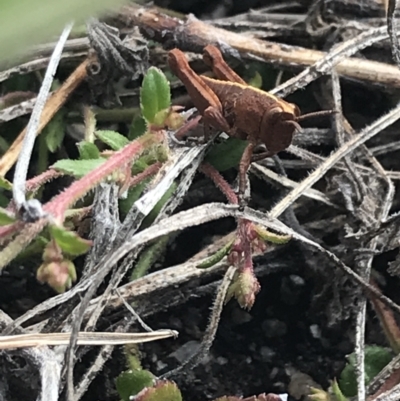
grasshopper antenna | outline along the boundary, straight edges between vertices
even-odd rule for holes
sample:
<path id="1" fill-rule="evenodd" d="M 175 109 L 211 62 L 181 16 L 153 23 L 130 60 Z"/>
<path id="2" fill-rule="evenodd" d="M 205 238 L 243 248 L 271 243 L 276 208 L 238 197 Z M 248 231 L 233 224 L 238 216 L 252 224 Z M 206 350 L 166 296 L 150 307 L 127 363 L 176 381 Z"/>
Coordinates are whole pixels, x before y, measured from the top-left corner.
<path id="1" fill-rule="evenodd" d="M 299 122 L 307 119 L 314 118 L 329 116 L 330 116 L 337 113 L 337 110 L 322 110 L 324 111 L 313 112 L 302 115 L 296 118 L 296 121 Z"/>

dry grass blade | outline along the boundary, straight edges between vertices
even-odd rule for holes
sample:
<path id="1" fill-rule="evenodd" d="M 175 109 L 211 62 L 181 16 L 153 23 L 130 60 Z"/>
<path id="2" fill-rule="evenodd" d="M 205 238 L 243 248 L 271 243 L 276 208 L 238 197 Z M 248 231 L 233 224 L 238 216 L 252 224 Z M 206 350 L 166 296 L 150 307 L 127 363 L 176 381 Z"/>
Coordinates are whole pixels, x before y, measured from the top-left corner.
<path id="1" fill-rule="evenodd" d="M 157 330 L 157 331 L 142 333 L 121 333 L 99 332 L 78 332 L 77 345 L 90 345 L 94 346 L 134 344 L 142 343 L 159 340 L 171 337 L 177 337 L 178 332 L 173 330 Z M 44 346 L 68 345 L 71 337 L 71 333 L 39 333 L 37 334 L 25 334 L 10 336 L 6 336 L 0 337 L 0 349 L 22 348 Z"/>
<path id="2" fill-rule="evenodd" d="M 13 197 L 17 208 L 24 206 L 27 210 L 25 190 L 26 184 L 26 179 L 29 167 L 33 149 L 42 113 L 49 94 L 56 70 L 60 61 L 62 50 L 73 26 L 73 23 L 69 23 L 65 27 L 62 33 L 51 57 L 40 89 L 30 119 L 26 128 L 25 134 L 20 152 L 18 156 L 18 160 L 15 168 L 13 184 Z"/>
<path id="3" fill-rule="evenodd" d="M 269 169 L 257 163 L 253 163 L 250 168 L 250 171 L 261 178 L 269 181 L 274 182 L 279 185 L 289 189 L 294 189 L 298 184 L 297 182 L 293 181 L 286 177 L 276 173 Z M 339 206 L 333 203 L 326 195 L 319 191 L 314 189 L 309 189 L 304 192 L 304 196 L 309 198 L 323 203 L 329 206 L 334 208 L 339 209 Z"/>
<path id="4" fill-rule="evenodd" d="M 346 59 L 359 51 L 368 47 L 377 42 L 387 39 L 388 35 L 385 27 L 375 28 L 363 33 L 352 39 L 338 45 L 323 57 L 312 65 L 302 71 L 301 73 L 270 91 L 275 95 L 282 97 L 286 96 L 296 90 L 303 88 L 310 83 L 322 75 L 330 73 L 330 72 L 335 65 L 339 75 L 346 75 L 340 63 L 345 59 L 351 64 L 355 59 Z M 353 67 L 356 69 L 357 61 Z M 359 71 L 361 75 L 361 67 Z"/>
<path id="5" fill-rule="evenodd" d="M 399 41 L 396 33 L 395 20 L 396 5 L 397 1 L 395 0 L 388 0 L 387 9 L 387 27 L 392 49 L 392 54 L 393 58 L 398 66 L 400 68 L 400 50 Z"/>

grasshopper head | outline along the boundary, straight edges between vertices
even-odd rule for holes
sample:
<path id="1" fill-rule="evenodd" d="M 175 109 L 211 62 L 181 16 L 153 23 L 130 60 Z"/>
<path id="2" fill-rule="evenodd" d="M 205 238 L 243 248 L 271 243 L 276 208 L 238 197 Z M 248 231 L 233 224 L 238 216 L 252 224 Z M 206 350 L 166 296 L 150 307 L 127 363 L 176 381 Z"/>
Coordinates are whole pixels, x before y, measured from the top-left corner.
<path id="1" fill-rule="evenodd" d="M 260 128 L 260 141 L 266 146 L 267 150 L 273 154 L 279 153 L 289 147 L 292 141 L 294 133 L 301 130 L 300 124 L 296 121 L 298 116 L 300 115 L 300 111 L 296 105 L 292 112 L 285 111 L 279 106 L 266 111 L 263 116 Z"/>

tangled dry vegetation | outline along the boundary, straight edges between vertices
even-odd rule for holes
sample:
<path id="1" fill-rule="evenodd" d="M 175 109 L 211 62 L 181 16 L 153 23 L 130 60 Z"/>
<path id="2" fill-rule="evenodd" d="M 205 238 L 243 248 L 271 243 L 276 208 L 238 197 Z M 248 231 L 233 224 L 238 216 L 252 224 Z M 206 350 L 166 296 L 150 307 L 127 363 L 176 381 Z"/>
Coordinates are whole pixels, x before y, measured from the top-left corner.
<path id="1" fill-rule="evenodd" d="M 0 71 L 0 134 L 0 224 L 0 330 L 0 400 L 127 399 L 137 393 L 120 391 L 126 372 L 147 368 L 137 400 L 167 400 L 184 399 L 195 400 L 216 399 L 277 400 L 277 393 L 288 393 L 296 399 L 310 395 L 310 386 L 324 388 L 314 392 L 314 399 L 346 399 L 330 381 L 340 376 L 348 354 L 355 352 L 354 394 L 359 401 L 400 399 L 400 329 L 396 322 L 399 311 L 399 182 L 400 52 L 397 38 L 395 1 L 365 0 L 283 1 L 230 17 L 207 19 L 131 3 L 98 20 L 88 20 L 85 35 L 68 39 L 71 26 L 66 27 L 58 43 L 38 45 L 20 63 Z M 196 111 L 181 82 L 169 70 L 166 53 L 175 47 L 185 52 L 195 72 L 207 72 L 200 55 L 209 43 L 220 49 L 229 64 L 250 84 L 298 105 L 303 114 L 321 110 L 334 110 L 332 117 L 306 121 L 288 148 L 276 156 L 252 163 L 249 169 L 249 204 L 239 207 L 234 188 L 243 141 L 216 136 L 206 144 L 197 138 L 180 141 L 173 136 Z M 371 375 L 366 344 L 390 348 L 388 360 Z M 249 255 L 243 244 L 249 234 L 248 249 L 259 251 Z M 37 134 L 33 157 L 28 147 Z M 51 83 L 58 64 L 57 83 Z M 236 298 L 223 306 L 227 296 Z M 26 183 L 24 169 L 30 167 Z M 47 68 L 44 78 L 37 74 Z"/>

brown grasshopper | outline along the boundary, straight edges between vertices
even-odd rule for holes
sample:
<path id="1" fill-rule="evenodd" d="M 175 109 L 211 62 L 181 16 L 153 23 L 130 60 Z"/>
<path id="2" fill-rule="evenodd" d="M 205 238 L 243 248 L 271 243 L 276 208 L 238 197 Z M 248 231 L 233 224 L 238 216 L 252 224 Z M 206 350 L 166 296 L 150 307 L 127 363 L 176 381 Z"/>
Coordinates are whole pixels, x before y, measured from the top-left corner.
<path id="1" fill-rule="evenodd" d="M 227 65 L 218 49 L 214 45 L 209 45 L 204 48 L 203 60 L 212 70 L 218 80 L 197 74 L 190 66 L 183 52 L 178 49 L 171 50 L 168 55 L 168 63 L 172 71 L 184 84 L 190 97 L 204 120 L 205 124 L 225 132 L 229 135 L 249 142 L 242 156 L 239 167 L 239 194 L 244 194 L 246 187 L 246 175 L 251 162 L 272 156 L 285 149 L 291 144 L 294 133 L 301 129 L 299 121 L 312 116 L 327 114 L 327 112 L 311 113 L 300 117 L 300 111 L 297 105 L 285 101 L 267 92 L 250 86 Z M 265 145 L 267 151 L 253 157 L 253 151 L 260 143 Z"/>

